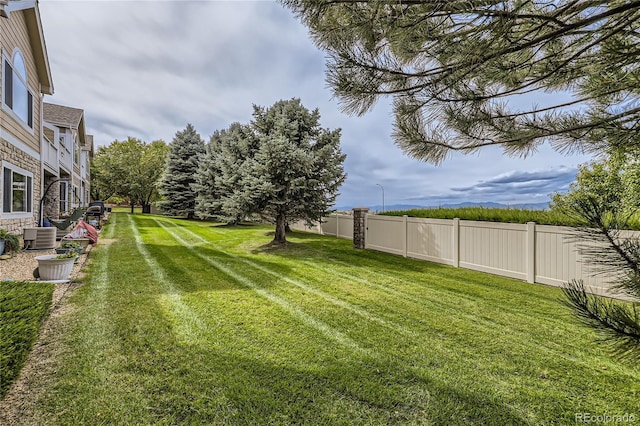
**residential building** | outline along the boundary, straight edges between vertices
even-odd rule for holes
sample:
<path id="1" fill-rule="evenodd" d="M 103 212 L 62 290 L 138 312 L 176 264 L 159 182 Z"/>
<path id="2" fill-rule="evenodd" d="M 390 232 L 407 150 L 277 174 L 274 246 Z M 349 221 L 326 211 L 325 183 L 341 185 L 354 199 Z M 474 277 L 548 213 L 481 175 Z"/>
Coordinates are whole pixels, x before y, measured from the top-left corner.
<path id="1" fill-rule="evenodd" d="M 37 1 L 13 1 L 0 0 L 0 56 L 1 60 L 0 77 L 0 187 L 2 195 L 0 199 L 0 227 L 15 233 L 21 233 L 23 228 L 36 226 L 39 218 L 39 204 L 42 192 L 44 176 L 41 152 L 44 138 L 43 115 L 43 96 L 53 94 L 53 84 Z"/>
<path id="2" fill-rule="evenodd" d="M 45 132 L 45 136 L 48 141 L 57 141 L 57 145 L 50 144 L 52 154 L 49 159 L 45 159 L 45 187 L 55 180 L 59 180 L 59 190 L 47 194 L 43 209 L 45 217 L 55 217 L 66 215 L 74 208 L 87 206 L 90 201 L 90 162 L 93 157 L 93 135 L 86 135 L 86 129 L 83 110 L 76 108 L 49 103 L 45 102 L 43 108 Z M 57 163 L 54 157 L 53 150 L 54 145 L 57 149 Z"/>
<path id="3" fill-rule="evenodd" d="M 52 80 L 37 0 L 0 0 L 0 206 L 0 227 L 21 235 L 23 228 L 41 226 L 43 218 L 58 218 L 70 212 L 73 208 L 89 205 L 90 175 L 89 166 L 93 156 L 93 137 L 86 134 L 83 110 L 44 102 L 44 96 L 53 94 Z"/>

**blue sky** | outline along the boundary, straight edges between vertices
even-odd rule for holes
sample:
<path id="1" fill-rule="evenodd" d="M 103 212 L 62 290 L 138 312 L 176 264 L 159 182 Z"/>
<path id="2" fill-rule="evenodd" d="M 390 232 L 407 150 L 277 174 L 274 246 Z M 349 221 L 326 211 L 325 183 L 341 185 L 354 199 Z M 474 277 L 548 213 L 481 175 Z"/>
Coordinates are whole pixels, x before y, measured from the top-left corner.
<path id="1" fill-rule="evenodd" d="M 374 110 L 362 117 L 348 116 L 340 112 L 340 105 L 325 82 L 325 53 L 317 49 L 308 36 L 308 31 L 289 11 L 274 1 L 79 1 L 43 0 L 40 7 L 56 93 L 46 101 L 84 109 L 88 132 L 94 135 L 96 145 L 103 145 L 132 136 L 148 141 L 160 139 L 170 142 L 177 131 L 192 123 L 206 141 L 214 130 L 226 128 L 232 121 L 250 122 L 253 104 L 268 106 L 281 99 L 300 98 L 306 107 L 320 109 L 322 127 L 342 128 L 342 149 L 347 155 L 345 166 L 348 176 L 337 202 L 337 206 L 370 206 L 382 203 L 379 183 L 385 187 L 385 204 L 437 205 L 465 201 L 515 203 L 547 202 L 549 193 L 565 190 L 575 178 L 577 165 L 590 159 L 583 155 L 566 156 L 553 152 L 547 145 L 526 159 L 505 157 L 499 148 L 491 148 L 469 156 L 455 154 L 438 167 L 409 158 L 395 145 L 391 137 L 392 119 L 389 99 L 380 99 Z M 540 101 L 522 99 L 523 103 Z"/>

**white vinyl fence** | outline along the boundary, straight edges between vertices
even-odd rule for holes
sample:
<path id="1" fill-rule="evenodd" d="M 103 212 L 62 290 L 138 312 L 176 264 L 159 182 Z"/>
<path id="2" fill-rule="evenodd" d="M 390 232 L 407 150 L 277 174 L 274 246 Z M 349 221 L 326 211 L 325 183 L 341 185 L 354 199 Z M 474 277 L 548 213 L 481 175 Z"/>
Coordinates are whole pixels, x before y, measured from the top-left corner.
<path id="1" fill-rule="evenodd" d="M 290 225 L 291 229 L 305 231 L 347 239 L 353 239 L 353 216 L 349 214 L 335 213 L 323 219 L 322 223 L 309 227 L 304 222 L 300 221 Z"/>
<path id="2" fill-rule="evenodd" d="M 576 241 L 572 228 L 555 226 L 539 225 L 535 223 L 518 224 L 472 221 L 383 216 L 368 214 L 366 218 L 365 242 L 368 249 L 470 269 L 523 280 L 528 282 L 559 286 L 572 279 L 582 279 L 594 294 L 615 295 L 610 289 L 611 278 L 595 272 L 577 251 L 581 243 Z M 335 236 L 349 239 L 353 238 L 353 215 L 333 214 L 320 224 L 310 228 L 301 223 L 291 226 L 295 229 Z M 626 236 L 639 236 L 639 232 L 628 232 Z"/>
<path id="3" fill-rule="evenodd" d="M 366 248 L 450 265 L 548 285 L 559 286 L 572 279 L 582 279 L 594 294 L 612 295 L 609 282 L 611 278 L 594 272 L 578 252 L 578 242 L 572 229 L 567 227 L 539 225 L 534 223 L 520 224 L 468 221 L 456 219 L 450 220 L 368 215 L 366 229 Z"/>

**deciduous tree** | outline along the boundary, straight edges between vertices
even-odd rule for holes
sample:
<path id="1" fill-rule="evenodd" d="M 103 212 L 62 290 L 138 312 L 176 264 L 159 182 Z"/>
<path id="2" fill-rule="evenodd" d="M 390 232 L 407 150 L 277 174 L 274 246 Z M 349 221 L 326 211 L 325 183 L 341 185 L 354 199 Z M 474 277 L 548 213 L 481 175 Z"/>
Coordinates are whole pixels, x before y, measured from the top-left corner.
<path id="1" fill-rule="evenodd" d="M 572 184 L 568 192 L 553 195 L 551 208 L 568 215 L 583 225 L 577 229 L 578 249 L 588 262 L 585 266 L 594 274 L 605 274 L 614 284 L 613 289 L 628 297 L 632 302 L 626 303 L 606 299 L 590 294 L 582 281 L 571 281 L 563 288 L 570 304 L 584 321 L 596 329 L 612 343 L 617 353 L 632 358 L 640 358 L 640 316 L 638 312 L 640 297 L 640 238 L 630 235 L 628 229 L 639 227 L 638 210 L 640 206 L 640 165 L 637 153 L 614 151 L 608 157 L 580 167 L 576 182 Z"/>
<path id="2" fill-rule="evenodd" d="M 114 141 L 108 146 L 99 148 L 94 159 L 92 172 L 97 173 L 100 179 L 100 190 L 106 195 L 117 195 L 128 198 L 133 212 L 134 205 L 142 205 L 144 211 L 149 211 L 150 203 L 158 198 L 157 184 L 162 172 L 167 153 L 167 145 L 161 140 L 148 144 L 139 139 L 130 137 L 124 141 Z"/>

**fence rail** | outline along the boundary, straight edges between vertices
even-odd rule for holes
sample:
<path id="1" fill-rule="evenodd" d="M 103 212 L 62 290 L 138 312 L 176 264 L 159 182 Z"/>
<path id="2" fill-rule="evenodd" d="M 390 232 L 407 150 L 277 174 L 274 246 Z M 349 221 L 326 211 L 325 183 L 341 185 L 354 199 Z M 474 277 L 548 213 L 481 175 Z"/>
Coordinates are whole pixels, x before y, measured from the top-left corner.
<path id="1" fill-rule="evenodd" d="M 465 268 L 552 286 L 560 286 L 573 279 L 582 279 L 592 293 L 619 297 L 612 289 L 612 275 L 598 274 L 580 254 L 578 248 L 583 242 L 577 241 L 574 230 L 568 227 L 541 225 L 535 223 L 519 224 L 473 221 L 383 216 L 368 214 L 365 223 L 365 248 L 397 255 Z M 310 228 L 301 223 L 295 224 L 292 228 L 350 239 L 353 238 L 353 216 L 345 214 L 332 214 L 320 224 Z M 626 237 L 639 237 L 640 232 L 628 231 Z"/>

